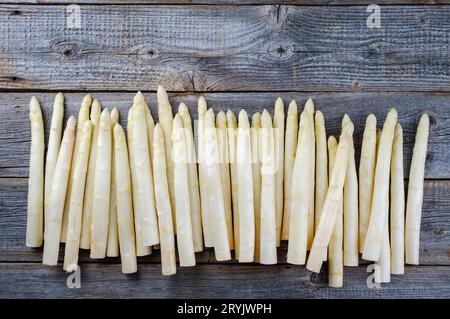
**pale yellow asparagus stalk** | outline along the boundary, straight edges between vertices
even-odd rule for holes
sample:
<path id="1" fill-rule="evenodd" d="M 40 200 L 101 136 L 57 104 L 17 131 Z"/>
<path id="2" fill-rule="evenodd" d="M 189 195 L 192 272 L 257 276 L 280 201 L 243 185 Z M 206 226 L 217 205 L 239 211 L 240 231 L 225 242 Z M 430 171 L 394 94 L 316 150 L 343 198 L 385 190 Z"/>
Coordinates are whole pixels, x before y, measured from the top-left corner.
<path id="1" fill-rule="evenodd" d="M 109 217 L 109 223 L 106 255 L 109 257 L 118 257 L 119 255 L 118 225 L 117 216 L 117 197 L 115 175 L 115 157 L 114 146 L 115 144 L 114 139 L 113 130 L 115 126 L 119 121 L 119 114 L 117 108 L 113 108 L 111 112 L 112 143 L 111 162 L 111 189 L 110 194 Z"/>
<path id="2" fill-rule="evenodd" d="M 229 245 L 230 250 L 234 250 L 233 222 L 232 210 L 231 185 L 230 174 L 228 142 L 227 129 L 227 121 L 226 116 L 224 112 L 219 112 L 216 117 L 217 136 L 218 144 L 218 152 L 219 164 L 222 187 L 226 220 Z"/>
<path id="3" fill-rule="evenodd" d="M 144 108 L 146 118 L 147 130 L 147 135 L 150 160 L 150 163 L 153 168 L 153 132 L 155 124 L 154 125 L 154 120 L 152 116 L 148 105 L 145 101 L 145 99 L 141 92 L 141 96 L 143 100 L 145 105 Z M 159 244 L 153 246 L 153 248 L 158 249 L 160 248 Z"/>
<path id="4" fill-rule="evenodd" d="M 334 229 L 331 237 L 328 249 L 328 285 L 333 288 L 339 288 L 343 286 L 343 205 L 342 200 L 339 205 L 337 216 Z M 329 174 L 331 175 L 332 171 L 337 148 L 337 142 L 334 136 L 330 136 L 328 140 Z"/>
<path id="5" fill-rule="evenodd" d="M 155 189 L 155 194 L 158 217 L 158 222 L 160 238 L 161 264 L 162 268 L 162 274 L 166 276 L 172 275 L 176 273 L 175 240 L 174 236 L 172 216 L 166 171 L 166 165 L 164 139 L 163 132 L 160 124 L 158 123 L 154 126 L 153 139 L 153 166 Z"/>
<path id="6" fill-rule="evenodd" d="M 69 214 L 68 226 L 64 258 L 64 262 L 63 269 L 69 272 L 75 271 L 78 264 L 78 258 L 82 219 L 82 213 L 86 176 L 88 166 L 91 143 L 92 128 L 92 124 L 89 120 L 85 121 L 81 136 L 77 155 L 73 154 L 73 162 L 76 163 L 74 168 L 72 194 L 70 197 Z"/>
<path id="7" fill-rule="evenodd" d="M 252 166 L 253 188 L 254 209 L 255 231 L 254 261 L 259 263 L 260 247 L 260 229 L 261 207 L 261 174 L 260 151 L 260 147 L 259 132 L 261 128 L 261 116 L 259 112 L 255 112 L 252 117 L 251 130 L 250 132 L 251 136 L 251 144 Z"/>
<path id="8" fill-rule="evenodd" d="M 132 134 L 133 138 L 131 143 L 129 143 L 129 148 L 132 149 L 132 155 L 130 159 L 133 164 L 132 177 L 136 183 L 136 188 L 132 188 L 136 200 L 134 209 L 135 213 L 135 217 L 140 225 L 140 230 L 142 233 L 142 245 L 149 246 L 159 244 L 159 240 L 157 218 L 154 195 L 153 176 L 148 146 L 147 126 L 145 116 L 145 110 L 146 104 L 139 102 L 132 107 L 131 112 L 133 112 L 132 119 L 133 123 L 132 128 L 133 132 Z"/>
<path id="9" fill-rule="evenodd" d="M 276 207 L 276 155 L 277 149 L 272 124 L 272 120 L 269 113 L 264 109 L 261 118 L 261 130 L 260 134 L 261 156 L 261 206 L 260 229 L 260 264 L 277 264 L 277 255 L 276 242 L 277 238 Z"/>
<path id="10" fill-rule="evenodd" d="M 300 120 L 298 138 L 298 142 L 292 179 L 292 195 L 291 208 L 287 262 L 291 264 L 301 265 L 305 264 L 306 258 L 308 235 L 309 202 L 311 199 L 309 195 L 310 181 L 310 170 L 312 169 L 311 144 L 313 141 L 311 138 L 311 125 L 312 120 L 311 115 L 306 109 L 301 113 Z"/>
<path id="11" fill-rule="evenodd" d="M 359 252 L 362 253 L 363 251 L 365 239 L 370 218 L 370 213 L 372 202 L 373 188 L 376 160 L 376 154 L 377 132 L 376 126 L 377 122 L 376 117 L 371 113 L 366 120 L 365 128 L 363 136 L 359 169 Z"/>
<path id="12" fill-rule="evenodd" d="M 80 247 L 82 249 L 90 249 L 91 239 L 91 226 L 92 220 L 93 198 L 94 187 L 95 169 L 97 146 L 98 132 L 101 109 L 101 106 L 98 100 L 95 99 L 92 103 L 90 113 L 90 120 L 93 126 L 92 130 L 91 145 L 91 149 L 89 157 L 88 170 L 86 179 L 85 194 L 83 205 L 82 232 L 81 230 Z"/>
<path id="13" fill-rule="evenodd" d="M 174 226 L 174 230 L 175 234 L 177 233 L 176 222 L 176 211 L 174 193 L 174 177 L 173 166 L 172 142 L 171 138 L 172 134 L 173 117 L 172 108 L 168 98 L 167 92 L 163 86 L 159 85 L 157 91 L 158 118 L 163 130 L 165 143 L 166 152 L 167 179 L 168 177 L 169 192 Z"/>
<path id="14" fill-rule="evenodd" d="M 280 246 L 282 225 L 283 209 L 284 200 L 283 196 L 284 164 L 284 142 L 285 122 L 284 103 L 280 97 L 275 101 L 275 106 L 273 120 L 273 131 L 275 142 L 275 163 L 274 163 L 276 171 L 275 174 L 275 194 L 276 216 L 276 246 L 279 247 Z"/>
<path id="15" fill-rule="evenodd" d="M 55 97 L 51 122 L 47 151 L 45 167 L 45 176 L 44 183 L 45 181 L 44 198 L 44 217 L 46 213 L 50 196 L 51 185 L 58 155 L 59 150 L 61 141 L 63 120 L 64 112 L 64 97 L 62 93 L 58 93 Z"/>
<path id="16" fill-rule="evenodd" d="M 410 172 L 408 184 L 408 193 L 406 213 L 405 244 L 405 249 L 406 263 L 417 265 L 419 264 L 419 255 L 420 233 L 421 220 L 423 197 L 423 188 L 425 164 L 429 132 L 429 118 L 427 114 L 423 114 L 420 119 L 417 130 L 410 169 Z"/>
<path id="17" fill-rule="evenodd" d="M 189 188 L 191 211 L 191 219 L 193 236 L 194 246 L 194 251 L 199 252 L 203 251 L 203 237 L 201 213 L 201 207 L 199 190 L 199 186 L 195 145 L 193 134 L 192 123 L 190 115 L 187 107 L 184 103 L 180 103 L 178 110 L 178 113 L 182 120 L 185 134 L 188 157 L 188 170 Z"/>
<path id="18" fill-rule="evenodd" d="M 394 137 L 392 154 L 391 165 L 390 204 L 390 228 L 391 250 L 391 274 L 404 274 L 404 239 L 405 217 L 405 204 L 404 183 L 403 160 L 403 131 L 401 125 L 397 123 Z"/>
<path id="19" fill-rule="evenodd" d="M 237 135 L 237 165 L 238 187 L 238 199 L 239 221 L 239 262 L 252 262 L 254 259 L 255 235 L 255 220 L 254 211 L 253 188 L 253 183 L 251 157 L 251 146 L 250 125 L 247 114 L 245 110 L 241 110 L 239 113 L 239 117 Z"/>
<path id="20" fill-rule="evenodd" d="M 79 111 L 78 115 L 76 132 L 74 149 L 73 154 L 74 154 L 73 158 L 76 159 L 82 134 L 85 122 L 89 120 L 89 113 L 92 101 L 91 97 L 88 93 L 83 99 Z M 73 176 L 75 165 L 75 161 L 72 161 L 71 171 L 70 171 L 68 187 L 67 192 L 67 197 L 65 203 L 64 209 L 62 226 L 61 235 L 61 242 L 66 242 L 67 232 L 68 220 L 70 200 L 72 192 L 73 180 Z"/>
<path id="21" fill-rule="evenodd" d="M 314 227 L 315 219 L 314 215 L 315 203 L 315 167 L 315 141 L 314 110 L 314 106 L 313 102 L 310 97 L 305 104 L 304 108 L 310 115 L 312 120 L 309 124 L 310 126 L 311 134 L 309 138 L 311 139 L 310 146 L 310 156 L 312 157 L 309 172 L 309 182 L 308 193 L 309 197 L 308 220 L 308 236 L 307 247 L 309 251 L 314 237 L 315 225 Z"/>
<path id="22" fill-rule="evenodd" d="M 137 272 L 137 266 L 135 236 L 132 198 L 131 179 L 129 162 L 127 144 L 124 131 L 120 124 L 116 124 L 113 129 L 114 151 L 114 166 L 116 189 L 118 235 L 122 268 L 122 272 L 127 274 Z"/>
<path id="23" fill-rule="evenodd" d="M 207 205 L 209 210 L 212 214 L 210 219 L 212 228 L 215 256 L 217 261 L 222 261 L 231 259 L 226 218 L 225 206 L 221 178 L 221 172 L 219 163 L 219 151 L 217 133 L 214 120 L 214 113 L 212 107 L 205 113 L 204 124 L 204 134 L 203 138 L 206 170 L 207 190 L 208 201 Z"/>
<path id="24" fill-rule="evenodd" d="M 145 246 L 143 240 L 145 228 L 142 222 L 139 212 L 142 211 L 140 204 L 140 195 L 137 191 L 139 187 L 137 176 L 139 172 L 136 170 L 136 166 L 134 163 L 136 157 L 133 145 L 135 144 L 134 140 L 135 112 L 135 106 L 130 108 L 128 113 L 127 126 L 127 136 L 129 159 L 129 163 L 131 176 L 132 190 L 133 207 L 134 217 L 134 225 L 136 240 L 135 238 L 136 248 L 136 256 L 143 256 L 150 255 L 152 251 L 151 246 Z"/>
<path id="25" fill-rule="evenodd" d="M 180 116 L 177 114 L 173 120 L 172 139 L 174 161 L 173 165 L 174 171 L 174 195 L 177 219 L 176 217 L 177 229 L 177 243 L 180 266 L 195 266 L 196 262 L 195 257 L 192 231 L 191 214 L 189 187 L 187 163 L 187 155 L 184 130 L 182 121 Z"/>
<path id="26" fill-rule="evenodd" d="M 314 120 L 315 124 L 316 150 L 315 175 L 315 230 L 317 228 L 322 210 L 328 187 L 328 173 L 327 150 L 327 141 L 325 125 L 324 119 L 323 115 L 321 111 L 317 111 Z"/>
<path id="27" fill-rule="evenodd" d="M 203 229 L 204 243 L 205 247 L 214 247 L 214 245 L 211 220 L 212 213 L 208 207 L 207 183 L 206 174 L 206 167 L 204 163 L 204 145 L 203 141 L 204 137 L 204 118 L 207 111 L 207 104 L 205 98 L 201 95 L 198 101 L 198 157 L 199 165 L 198 163 L 199 175 L 199 184 L 202 214 L 202 225 Z"/>
<path id="28" fill-rule="evenodd" d="M 392 280 L 390 279 L 391 269 L 391 254 L 389 238 L 389 196 L 386 199 L 387 204 L 385 208 L 387 210 L 385 224 L 383 228 L 383 235 L 381 247 L 380 252 L 380 258 L 375 264 L 374 281 L 377 283 L 388 283 Z"/>
<path id="29" fill-rule="evenodd" d="M 237 163 L 237 123 L 236 118 L 234 114 L 231 110 L 228 110 L 226 115 L 227 115 L 227 128 L 229 148 L 230 167 L 231 179 L 233 214 L 234 245 L 235 253 L 235 257 L 237 261 L 239 258 L 239 216 L 238 207 L 239 209 L 238 200 L 238 186 Z"/>
<path id="30" fill-rule="evenodd" d="M 345 182 L 344 187 L 343 203 L 344 205 L 344 237 L 343 242 L 344 248 L 344 266 L 358 266 L 359 262 L 359 257 L 358 242 L 359 238 L 358 227 L 358 183 L 355 160 L 355 152 L 353 140 L 353 135 L 349 145 L 349 156 Z M 347 125 L 347 123 L 352 123 L 348 115 L 345 114 L 343 119 L 342 126 Z"/>
<path id="31" fill-rule="evenodd" d="M 289 240 L 289 227 L 290 223 L 289 220 L 291 212 L 292 192 L 292 178 L 297 146 L 298 130 L 298 114 L 296 102 L 293 100 L 289 105 L 286 122 L 285 151 L 284 164 L 284 207 L 281 240 Z"/>
<path id="32" fill-rule="evenodd" d="M 98 133 L 97 146 L 97 152 L 95 168 L 93 212 L 92 216 L 91 237 L 91 245 L 90 258 L 95 259 L 105 258 L 107 245 L 109 222 L 111 182 L 111 158 L 112 152 L 111 117 L 108 109 L 104 109 L 101 114 Z"/>
<path id="33" fill-rule="evenodd" d="M 37 99 L 33 96 L 30 102 L 30 113 L 29 115 L 31 127 L 30 165 L 29 168 L 28 193 L 27 219 L 26 240 L 26 246 L 31 247 L 38 247 L 42 246 L 44 223 L 44 151 L 45 147 L 44 136 L 44 126 L 40 104 Z"/>
<path id="34" fill-rule="evenodd" d="M 330 181 L 321 216 L 308 259 L 306 268 L 311 271 L 315 272 L 319 272 L 328 246 L 333 232 L 335 228 L 336 220 L 339 210 L 343 200 L 343 188 L 345 180 L 347 167 L 350 139 L 353 133 L 353 125 L 350 124 L 343 127 L 336 153 L 332 172 L 330 176 Z"/>
<path id="35" fill-rule="evenodd" d="M 377 159 L 374 180 L 374 186 L 370 219 L 368 228 L 362 257 L 367 260 L 374 261 L 379 260 L 382 241 L 387 209 L 384 207 L 387 205 L 386 198 L 388 198 L 389 190 L 389 176 L 392 146 L 397 118 L 397 113 L 395 109 L 391 109 L 388 114 L 381 134 L 379 146 L 377 152 Z"/>
<path id="36" fill-rule="evenodd" d="M 148 145 L 150 160 L 152 164 L 153 162 L 152 148 L 153 146 L 153 132 L 155 124 L 154 125 L 154 120 L 150 112 L 149 107 L 145 100 L 145 98 L 141 91 L 138 91 L 133 100 L 133 104 L 137 104 L 142 103 L 144 107 L 145 117 L 146 121 L 147 133 Z"/>
<path id="37" fill-rule="evenodd" d="M 64 204 L 69 176 L 74 145 L 75 135 L 76 119 L 72 115 L 68 121 L 63 136 L 57 161 L 53 178 L 52 186 L 48 210 L 47 219 L 45 222 L 44 247 L 43 254 L 43 264 L 53 266 L 57 266 L 62 222 L 62 217 L 64 208 Z"/>

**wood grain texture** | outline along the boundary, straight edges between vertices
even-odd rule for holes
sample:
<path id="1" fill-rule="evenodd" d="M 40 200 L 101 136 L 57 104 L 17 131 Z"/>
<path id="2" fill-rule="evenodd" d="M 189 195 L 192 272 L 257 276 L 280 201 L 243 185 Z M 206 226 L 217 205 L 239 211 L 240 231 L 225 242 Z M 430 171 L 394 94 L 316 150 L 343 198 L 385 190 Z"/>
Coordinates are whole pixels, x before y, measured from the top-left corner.
<path id="1" fill-rule="evenodd" d="M 191 5 L 195 4 L 220 5 L 230 4 L 235 5 L 254 5 L 273 4 L 308 5 L 308 6 L 315 5 L 339 6 L 344 5 L 366 5 L 368 2 L 364 0 L 76 0 L 78 1 L 69 0 L 0 0 L 0 4 L 15 4 L 19 3 L 24 4 L 65 4 L 69 5 L 74 3 L 81 4 L 124 4 L 128 5 L 153 4 L 157 5 L 166 4 Z M 381 0 L 376 3 L 380 5 L 396 5 L 405 4 L 428 5 L 440 5 L 450 3 L 450 0 Z"/>
<path id="2" fill-rule="evenodd" d="M 344 287 L 340 289 L 331 289 L 327 287 L 326 270 L 320 275 L 313 275 L 302 267 L 287 265 L 279 265 L 262 267 L 249 265 L 199 265 L 194 268 L 178 269 L 176 276 L 166 277 L 162 276 L 160 266 L 151 264 L 139 265 L 139 272 L 134 275 L 125 275 L 120 272 L 120 265 L 102 264 L 81 264 L 81 289 L 69 289 L 66 285 L 67 274 L 62 270 L 42 266 L 38 264 L 8 263 L 0 264 L 0 282 L 2 286 L 0 298 L 169 298 L 271 298 L 416 298 L 450 298 L 450 266 L 428 267 L 407 267 L 405 275 L 392 277 L 392 283 L 382 285 L 380 289 L 369 289 L 366 284 L 368 274 L 365 267 L 346 267 L 344 271 Z"/>
<path id="3" fill-rule="evenodd" d="M 27 178 L 6 179 L 2 178 L 0 184 L 0 261 L 30 261 L 39 262 L 42 258 L 42 249 L 33 249 L 25 247 L 26 208 L 27 198 Z M 450 181 L 426 181 L 424 189 L 424 200 L 422 221 L 420 263 L 430 265 L 450 265 L 450 209 L 450 199 L 448 195 L 450 191 Z M 199 264 L 215 262 L 213 251 L 209 249 L 195 255 Z M 159 253 L 156 252 L 151 256 L 138 259 L 142 263 L 160 263 Z M 286 264 L 287 245 L 283 245 L 278 251 L 279 263 Z M 88 254 L 84 251 L 81 255 L 81 260 L 85 262 L 95 262 L 88 258 Z M 108 263 L 117 263 L 121 261 L 117 258 L 110 258 L 104 261 Z M 62 261 L 63 251 L 61 246 L 60 260 Z"/>
<path id="4" fill-rule="evenodd" d="M 8 89 L 129 90 L 152 90 L 159 82 L 174 91 L 358 91 L 382 90 L 450 91 L 450 48 L 448 44 L 450 24 L 450 6 L 385 6 L 382 11 L 382 28 L 370 30 L 366 25 L 368 14 L 365 6 L 338 6 L 334 7 L 265 5 L 259 6 L 145 6 L 133 6 L 81 5 L 81 29 L 71 29 L 66 26 L 66 6 L 0 5 L 0 56 L 3 62 L 0 66 L 0 88 Z"/>
<path id="5" fill-rule="evenodd" d="M 450 179 L 450 120 L 449 103 L 450 93 L 283 93 L 218 93 L 206 94 L 208 105 L 212 107 L 217 111 L 229 108 L 237 113 L 241 108 L 247 109 L 248 113 L 260 111 L 265 107 L 272 113 L 274 103 L 278 95 L 282 97 L 286 106 L 291 99 L 295 99 L 301 106 L 311 95 L 317 108 L 323 111 L 326 123 L 327 134 L 339 135 L 342 116 L 347 112 L 355 124 L 355 137 L 357 162 L 359 162 L 359 151 L 366 118 L 369 113 L 373 112 L 378 118 L 378 126 L 381 127 L 389 107 L 396 107 L 399 113 L 399 120 L 404 129 L 405 176 L 408 176 L 409 168 L 416 129 L 420 115 L 424 112 L 428 112 L 431 119 L 431 124 L 425 177 L 429 179 Z M 0 97 L 0 162 L 0 177 L 28 177 L 30 134 L 28 114 L 29 101 L 33 93 L 2 93 Z M 125 124 L 126 115 L 131 104 L 134 93 L 95 92 L 92 96 L 99 99 L 104 107 L 117 107 L 121 115 L 121 122 Z M 198 95 L 179 93 L 169 95 L 175 111 L 180 102 L 186 102 L 190 110 L 192 118 L 197 119 L 196 107 Z M 54 93 L 34 93 L 41 103 L 45 124 L 45 131 L 48 136 Z M 70 115 L 77 115 L 80 104 L 84 93 L 65 93 L 66 105 L 65 119 Z M 154 93 L 144 93 L 152 111 L 153 116 L 157 121 L 156 102 L 156 97 Z"/>

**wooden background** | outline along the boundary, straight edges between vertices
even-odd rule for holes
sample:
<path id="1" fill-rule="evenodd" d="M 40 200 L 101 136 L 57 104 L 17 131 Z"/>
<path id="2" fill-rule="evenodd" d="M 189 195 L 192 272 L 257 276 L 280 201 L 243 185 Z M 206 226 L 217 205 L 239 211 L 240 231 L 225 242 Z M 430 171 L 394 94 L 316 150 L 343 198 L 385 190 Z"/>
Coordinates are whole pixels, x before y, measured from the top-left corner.
<path id="1" fill-rule="evenodd" d="M 246 0 L 242 1 L 208 0 L 84 0 L 0 1 L 0 298 L 156 297 L 279 298 L 442 298 L 450 295 L 450 0 L 381 0 L 381 29 L 369 29 L 366 25 L 368 1 L 359 0 L 316 0 L 306 1 Z M 43 106 L 47 134 L 54 94 L 61 90 L 66 95 L 66 117 L 76 113 L 83 95 L 89 91 L 107 107 L 117 106 L 123 118 L 137 89 L 143 90 L 155 115 L 155 90 L 158 83 L 169 89 L 174 108 L 183 100 L 194 111 L 199 93 L 206 94 L 208 104 L 218 110 L 247 108 L 251 113 L 265 107 L 272 111 L 276 97 L 281 96 L 286 104 L 294 97 L 301 106 L 310 95 L 325 115 L 328 134 L 337 134 L 343 113 L 347 111 L 356 124 L 355 136 L 358 155 L 365 117 L 373 111 L 382 122 L 388 108 L 396 106 L 405 135 L 405 173 L 407 177 L 416 127 L 420 114 L 425 111 L 431 115 L 431 128 L 426 168 L 421 240 L 421 266 L 408 266 L 404 276 L 392 276 L 392 282 L 377 289 L 366 288 L 367 262 L 356 268 L 345 267 L 343 289 L 328 289 L 326 266 L 320 275 L 313 275 L 302 267 L 286 264 L 286 245 L 279 248 L 279 265 L 269 266 L 217 262 L 209 249 L 197 255 L 198 267 L 181 269 L 173 277 L 162 277 L 158 254 L 139 259 L 139 273 L 129 276 L 121 274 L 119 259 L 107 259 L 102 262 L 90 260 L 85 252 L 81 254 L 81 289 L 66 288 L 67 274 L 59 268 L 44 267 L 41 263 L 42 250 L 25 248 L 26 201 L 30 137 L 28 106 L 30 97 L 35 94 Z M 66 28 L 67 5 L 74 2 L 81 7 L 81 29 Z"/>

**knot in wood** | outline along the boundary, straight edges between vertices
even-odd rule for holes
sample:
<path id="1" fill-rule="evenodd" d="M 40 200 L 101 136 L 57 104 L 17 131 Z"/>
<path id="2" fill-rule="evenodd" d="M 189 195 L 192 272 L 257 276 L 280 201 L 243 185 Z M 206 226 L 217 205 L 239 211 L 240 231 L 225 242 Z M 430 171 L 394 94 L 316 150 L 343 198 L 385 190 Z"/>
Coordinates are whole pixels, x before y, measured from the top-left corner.
<path id="1" fill-rule="evenodd" d="M 310 279 L 311 283 L 316 284 L 316 285 L 321 283 L 322 279 L 322 274 L 320 273 L 311 273 Z"/>
<path id="2" fill-rule="evenodd" d="M 74 57 L 76 56 L 78 51 L 78 47 L 77 44 L 71 43 L 58 43 L 54 45 L 55 49 L 55 51 L 61 55 L 65 58 L 69 59 Z"/>
<path id="3" fill-rule="evenodd" d="M 153 47 L 143 47 L 138 49 L 138 55 L 146 59 L 152 60 L 157 58 L 159 55 L 159 50 Z"/>
<path id="4" fill-rule="evenodd" d="M 293 55 L 294 51 L 293 46 L 289 43 L 273 43 L 273 44 L 269 46 L 269 51 L 270 55 L 274 57 L 278 60 L 287 60 Z"/>

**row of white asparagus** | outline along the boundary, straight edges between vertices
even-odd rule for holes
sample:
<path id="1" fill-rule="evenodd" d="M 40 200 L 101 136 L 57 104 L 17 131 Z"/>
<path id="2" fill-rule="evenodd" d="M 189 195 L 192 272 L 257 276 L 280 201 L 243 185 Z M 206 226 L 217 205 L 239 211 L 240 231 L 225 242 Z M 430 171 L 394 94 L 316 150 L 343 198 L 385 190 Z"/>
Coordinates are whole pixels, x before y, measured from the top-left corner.
<path id="1" fill-rule="evenodd" d="M 44 172 L 44 127 L 39 101 L 33 96 L 30 106 L 32 140 L 31 144 L 28 213 L 26 245 L 39 248 L 44 240 L 43 264 L 57 266 L 60 241 L 65 243 L 64 270 L 71 271 L 77 266 L 79 249 L 90 249 L 90 258 L 121 257 L 123 273 L 137 272 L 136 256 L 150 255 L 153 249 L 160 249 L 163 276 L 176 274 L 175 241 L 176 237 L 180 267 L 196 265 L 195 253 L 212 246 L 218 261 L 230 260 L 232 249 L 239 262 L 277 263 L 277 248 L 282 240 L 288 240 L 287 263 L 304 266 L 310 271 L 319 272 L 324 261 L 329 263 L 329 285 L 337 288 L 343 286 L 343 266 L 357 266 L 362 252 L 362 258 L 376 263 L 375 281 L 390 282 L 390 274 L 404 274 L 404 263 L 419 264 L 419 242 L 424 172 L 429 126 L 428 115 L 422 115 L 418 127 L 410 172 L 406 215 L 403 170 L 403 136 L 395 108 L 389 111 L 382 130 L 378 133 L 374 114 L 368 115 L 363 138 L 358 180 L 353 139 L 353 124 L 348 115 L 344 116 L 339 140 L 332 136 L 327 140 L 323 113 L 314 110 L 313 100 L 309 99 L 298 117 L 296 101 L 289 104 L 286 122 L 283 101 L 279 98 L 275 103 L 273 120 L 267 111 L 253 114 L 250 124 L 246 111 L 241 110 L 237 121 L 232 111 L 215 115 L 212 108 L 208 109 L 204 96 L 198 100 L 198 147 L 196 152 L 191 119 L 186 105 L 181 103 L 174 118 L 166 90 L 160 86 L 157 93 L 159 123 L 155 124 L 142 93 L 137 93 L 128 114 L 127 135 L 120 124 L 117 109 L 101 111 L 100 103 L 88 95 L 83 99 L 77 120 L 70 116 L 61 140 L 65 97 L 60 93 L 56 95 Z"/>

